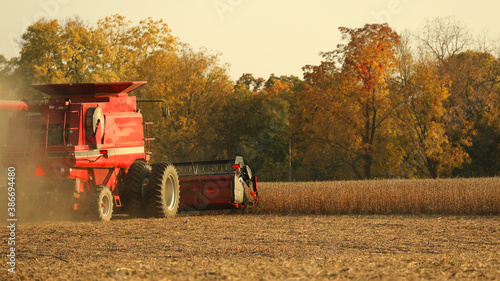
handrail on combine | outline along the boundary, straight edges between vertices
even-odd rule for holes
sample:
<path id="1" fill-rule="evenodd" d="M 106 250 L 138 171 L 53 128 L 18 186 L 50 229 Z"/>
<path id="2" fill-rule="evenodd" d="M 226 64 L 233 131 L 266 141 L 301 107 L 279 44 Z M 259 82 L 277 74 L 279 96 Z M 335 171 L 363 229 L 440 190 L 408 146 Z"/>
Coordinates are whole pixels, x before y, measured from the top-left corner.
<path id="1" fill-rule="evenodd" d="M 163 103 L 164 105 L 162 108 L 162 116 L 164 117 L 168 117 L 170 114 L 170 112 L 167 106 L 167 104 L 165 100 L 161 99 L 157 100 L 136 100 L 137 103 L 146 102 L 156 102 Z"/>

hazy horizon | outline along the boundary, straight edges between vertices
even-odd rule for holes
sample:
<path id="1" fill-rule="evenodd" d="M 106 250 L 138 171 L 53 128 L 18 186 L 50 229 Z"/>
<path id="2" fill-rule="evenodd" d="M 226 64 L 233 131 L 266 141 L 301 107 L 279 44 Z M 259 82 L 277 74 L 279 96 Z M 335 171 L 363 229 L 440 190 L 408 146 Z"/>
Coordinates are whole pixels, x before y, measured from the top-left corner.
<path id="1" fill-rule="evenodd" d="M 308 2 L 295 0 L 287 1 L 282 0 L 270 1 L 259 0 L 253 1 L 234 0 L 186 1 L 147 1 L 148 5 L 113 0 L 109 1 L 40 0 L 36 1 L 21 0 L 2 4 L 3 11 L 8 11 L 0 20 L 0 54 L 8 58 L 18 56 L 19 48 L 15 42 L 31 23 L 41 18 L 62 20 L 77 16 L 94 26 L 98 19 L 115 14 L 121 14 L 136 24 L 142 19 L 150 17 L 156 20 L 163 19 L 169 26 L 174 36 L 196 49 L 204 47 L 211 51 L 221 53 L 221 62 L 230 64 L 230 75 L 235 80 L 244 73 L 251 73 L 257 77 L 267 78 L 270 74 L 302 76 L 302 67 L 309 64 L 318 64 L 321 59 L 319 52 L 330 51 L 336 48 L 337 44 L 342 43 L 338 26 L 361 27 L 367 23 L 377 23 L 388 22 L 393 29 L 400 32 L 406 29 L 415 31 L 424 26 L 426 21 L 439 17 L 455 16 L 462 21 L 476 37 L 484 33 L 493 41 L 500 39 L 500 28 L 496 14 L 500 5 L 498 1 L 486 0 L 476 1 L 473 6 L 467 2 L 445 1 L 432 1 L 394 0 L 374 1 L 362 0 L 338 4 L 325 0 Z"/>

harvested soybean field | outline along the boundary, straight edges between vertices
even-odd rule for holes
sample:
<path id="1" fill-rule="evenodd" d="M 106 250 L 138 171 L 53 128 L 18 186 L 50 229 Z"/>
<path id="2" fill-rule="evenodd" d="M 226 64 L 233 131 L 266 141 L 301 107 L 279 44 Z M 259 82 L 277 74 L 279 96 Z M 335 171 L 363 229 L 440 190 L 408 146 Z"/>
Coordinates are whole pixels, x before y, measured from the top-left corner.
<path id="1" fill-rule="evenodd" d="M 19 222 L 16 229 L 16 273 L 7 272 L 8 229 L 3 232 L 2 238 L 4 267 L 0 279 L 37 280 L 277 280 L 381 279 L 385 280 L 418 279 L 466 279 L 495 280 L 500 279 L 500 216 L 495 214 L 496 198 L 491 192 L 483 196 L 494 198 L 483 202 L 482 196 L 468 195 L 461 191 L 445 193 L 459 194 L 460 203 L 445 201 L 450 206 L 460 206 L 472 213 L 486 210 L 476 208 L 464 195 L 489 205 L 487 210 L 491 214 L 472 215 L 460 210 L 461 216 L 447 212 L 441 215 L 427 204 L 423 209 L 412 207 L 401 213 L 384 209 L 365 213 L 367 204 L 358 203 L 348 208 L 350 214 L 336 214 L 330 207 L 343 205 L 338 202 L 326 209 L 324 201 L 313 203 L 303 211 L 299 211 L 308 196 L 295 191 L 303 199 L 275 202 L 273 210 L 270 199 L 282 193 L 286 199 L 292 188 L 302 189 L 305 185 L 266 183 L 260 187 L 261 205 L 249 212 L 184 212 L 173 218 L 161 219 L 132 219 L 122 215 L 115 216 L 110 222 L 70 221 Z M 477 193 L 484 193 L 483 188 L 476 188 Z M 434 210 L 434 213 L 426 213 L 421 210 Z M 364 206 L 359 212 L 356 207 Z"/>
<path id="2" fill-rule="evenodd" d="M 0 279 L 15 277 L 20 280 L 137 280 L 141 279 L 158 280 L 183 280 L 200 279 L 223 280 L 274 280 L 278 279 L 295 280 L 350 279 L 462 279 L 500 279 L 500 219 L 496 217 L 438 217 L 434 216 L 302 215 L 298 216 L 239 214 L 182 215 L 167 219 L 138 219 L 118 218 L 107 223 L 85 222 L 58 222 L 19 226 L 17 233 L 16 274 L 4 270 Z M 7 244 L 5 234 L 3 244 Z M 7 261 L 4 254 L 4 267 Z"/>

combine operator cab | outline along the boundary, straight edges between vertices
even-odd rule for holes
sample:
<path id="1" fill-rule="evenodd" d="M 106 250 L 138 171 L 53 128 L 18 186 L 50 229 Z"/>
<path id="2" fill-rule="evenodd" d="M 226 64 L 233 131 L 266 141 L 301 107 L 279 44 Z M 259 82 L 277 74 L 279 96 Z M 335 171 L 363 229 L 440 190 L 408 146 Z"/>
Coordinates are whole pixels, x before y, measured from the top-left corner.
<path id="1" fill-rule="evenodd" d="M 149 164 L 151 153 L 149 149 L 148 122 L 143 122 L 142 114 L 138 110 L 136 97 L 127 93 L 142 86 L 147 82 L 120 82 L 113 83 L 56 84 L 34 85 L 32 87 L 47 94 L 50 98 L 34 105 L 24 101 L 0 101 L 0 110 L 11 110 L 16 111 L 9 121 L 7 145 L 2 150 L 2 161 L 4 166 L 15 167 L 19 174 L 18 192 L 25 196 L 31 206 L 52 205 L 58 210 L 71 209 L 77 213 L 83 213 L 94 219 L 107 221 L 111 218 L 114 207 L 119 207 L 132 216 L 147 216 L 164 217 L 176 215 L 180 203 L 186 206 L 223 207 L 245 207 L 251 205 L 244 200 L 257 201 L 256 180 L 239 157 L 231 164 L 232 170 L 217 174 L 211 173 L 205 175 L 195 174 L 178 176 L 175 166 L 167 163 Z M 217 194 L 231 194 L 216 197 L 224 201 L 196 200 L 192 198 L 216 198 L 204 196 L 217 190 Z M 199 166 L 208 163 L 190 163 Z M 186 200 L 181 197 L 181 193 L 186 195 Z M 180 167 L 185 167 L 186 163 L 180 163 Z"/>

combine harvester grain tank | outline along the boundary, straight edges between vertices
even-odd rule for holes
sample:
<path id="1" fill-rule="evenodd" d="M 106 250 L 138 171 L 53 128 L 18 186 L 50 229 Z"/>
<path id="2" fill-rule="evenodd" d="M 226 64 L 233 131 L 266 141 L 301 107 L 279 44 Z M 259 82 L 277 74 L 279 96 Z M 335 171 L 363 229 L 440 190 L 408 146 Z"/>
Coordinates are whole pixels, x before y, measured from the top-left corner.
<path id="1" fill-rule="evenodd" d="M 149 143 L 155 139 L 149 137 L 150 122 L 145 122 L 137 106 L 138 102 L 164 102 L 160 100 L 141 101 L 128 94 L 147 82 L 120 82 L 115 83 L 45 84 L 31 86 L 50 96 L 46 101 L 34 103 L 23 101 L 0 101 L 0 110 L 15 111 L 9 122 L 7 144 L 2 149 L 2 164 L 7 167 L 16 167 L 20 178 L 33 180 L 16 186 L 18 192 L 27 193 L 24 187 L 42 182 L 41 191 L 52 195 L 42 199 L 57 202 L 58 209 L 67 209 L 84 214 L 93 219 L 105 221 L 110 220 L 114 209 L 118 208 L 131 216 L 150 217 L 174 217 L 180 208 L 190 210 L 248 208 L 258 200 L 257 179 L 239 155 L 233 160 L 176 163 L 151 163 L 150 158 L 152 154 Z M 168 109 L 164 106 L 162 112 L 164 117 L 169 115 Z M 32 200 L 42 200 L 31 196 Z"/>

